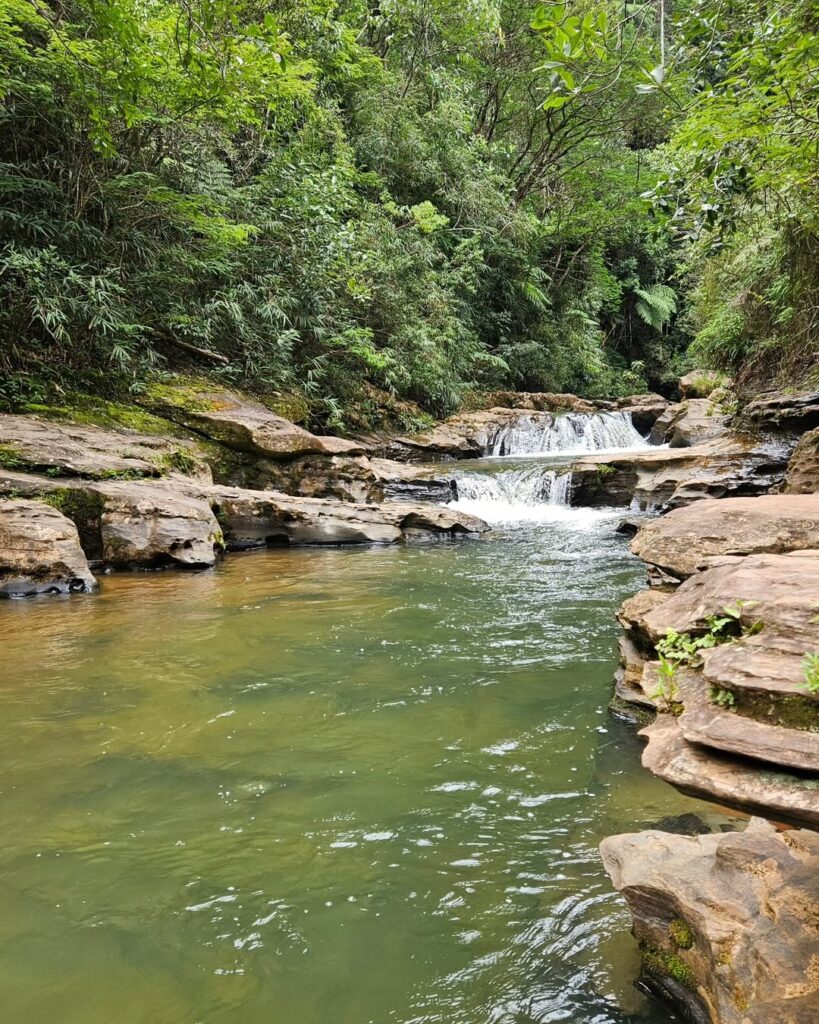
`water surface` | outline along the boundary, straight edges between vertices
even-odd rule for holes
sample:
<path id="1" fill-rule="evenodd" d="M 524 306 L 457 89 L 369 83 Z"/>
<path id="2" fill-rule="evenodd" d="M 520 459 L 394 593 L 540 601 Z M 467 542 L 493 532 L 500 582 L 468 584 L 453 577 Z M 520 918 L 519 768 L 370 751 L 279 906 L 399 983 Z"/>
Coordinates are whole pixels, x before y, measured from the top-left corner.
<path id="1" fill-rule="evenodd" d="M 657 781 L 639 768 L 639 740 L 605 711 L 614 661 L 614 607 L 642 583 L 643 569 L 613 530 L 613 516 L 565 509 L 482 541 L 398 548 L 296 550 L 231 556 L 213 572 L 109 575 L 98 595 L 4 603 L 0 608 L 4 666 L 0 728 L 0 975 L 6 1019 L 24 1024 L 480 1024 L 668 1022 L 674 1018 L 633 989 L 637 958 L 624 905 L 608 884 L 596 851 L 601 837 L 695 809 L 715 822 L 714 813 Z"/>

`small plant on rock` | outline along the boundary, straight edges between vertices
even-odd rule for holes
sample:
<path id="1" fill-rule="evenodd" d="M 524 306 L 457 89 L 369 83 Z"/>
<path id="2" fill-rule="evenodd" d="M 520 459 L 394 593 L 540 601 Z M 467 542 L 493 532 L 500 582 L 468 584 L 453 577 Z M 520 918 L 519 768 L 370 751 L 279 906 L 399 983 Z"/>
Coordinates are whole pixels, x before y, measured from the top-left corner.
<path id="1" fill-rule="evenodd" d="M 811 693 L 819 692 L 819 652 L 810 652 L 805 654 L 802 663 L 802 667 L 805 681 L 804 686 Z"/>

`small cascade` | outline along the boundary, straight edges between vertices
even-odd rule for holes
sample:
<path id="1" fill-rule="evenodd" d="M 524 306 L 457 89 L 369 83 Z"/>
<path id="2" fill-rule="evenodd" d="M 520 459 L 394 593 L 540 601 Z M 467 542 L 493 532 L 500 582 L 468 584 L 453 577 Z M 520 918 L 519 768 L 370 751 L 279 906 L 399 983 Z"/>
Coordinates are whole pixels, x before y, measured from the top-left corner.
<path id="1" fill-rule="evenodd" d="M 458 497 L 451 506 L 478 516 L 488 522 L 528 521 L 551 518 L 568 510 L 571 485 L 571 473 L 561 473 L 535 466 L 491 473 L 459 471 L 455 476 Z"/>
<path id="2" fill-rule="evenodd" d="M 489 454 L 496 456 L 543 454 L 549 453 L 570 455 L 648 447 L 648 441 L 640 435 L 633 425 L 629 414 L 624 412 L 603 412 L 592 414 L 569 413 L 559 416 L 522 416 L 514 424 L 500 429 L 493 439 Z"/>

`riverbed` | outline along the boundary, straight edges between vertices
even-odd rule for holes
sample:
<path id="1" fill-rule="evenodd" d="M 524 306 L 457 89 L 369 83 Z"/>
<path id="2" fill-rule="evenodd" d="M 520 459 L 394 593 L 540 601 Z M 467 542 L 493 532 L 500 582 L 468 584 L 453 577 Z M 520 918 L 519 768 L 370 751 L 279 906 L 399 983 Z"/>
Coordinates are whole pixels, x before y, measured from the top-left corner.
<path id="1" fill-rule="evenodd" d="M 566 1021 L 576 1024 L 664 1023 L 674 1018 L 633 988 L 639 965 L 626 911 L 602 870 L 596 844 L 608 833 L 637 830 L 692 810 L 717 828 L 717 812 L 680 795 L 641 769 L 635 731 L 606 712 L 614 663 L 615 607 L 642 583 L 644 569 L 613 529 L 618 513 L 558 508 L 538 520 L 501 526 L 489 540 L 389 548 L 280 550 L 228 557 L 214 572 L 121 574 L 104 577 L 99 594 L 4 603 L 0 610 L 4 656 L 0 868 L 0 969 L 7 1019 L 32 1024 L 328 1024 L 495 1024 Z"/>

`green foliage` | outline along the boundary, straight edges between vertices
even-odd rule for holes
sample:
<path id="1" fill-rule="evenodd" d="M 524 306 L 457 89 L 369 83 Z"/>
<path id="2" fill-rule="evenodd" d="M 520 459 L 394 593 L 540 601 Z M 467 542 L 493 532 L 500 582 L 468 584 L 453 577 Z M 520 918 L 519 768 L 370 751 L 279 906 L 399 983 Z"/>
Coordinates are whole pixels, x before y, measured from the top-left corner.
<path id="1" fill-rule="evenodd" d="M 815 176 L 816 38 L 808 0 L 792 0 L 783 6 L 685 3 L 671 32 L 653 7 L 581 0 L 543 5 L 485 0 L 463 7 L 427 0 L 373 6 L 292 0 L 268 8 L 246 0 L 80 0 L 56 7 L 25 0 L 0 0 L 0 405 L 64 407 L 65 392 L 129 393 L 191 367 L 223 383 L 288 394 L 324 427 L 365 427 L 379 420 L 375 394 L 410 418 L 456 410 L 468 390 L 516 387 L 604 396 L 671 388 L 690 335 L 703 362 L 763 378 L 786 342 L 782 373 L 802 375 L 815 345 L 819 285 Z M 642 195 L 648 195 L 659 217 L 650 221 Z"/>
<path id="2" fill-rule="evenodd" d="M 722 644 L 734 642 L 741 637 L 755 635 L 764 627 L 762 621 L 755 621 L 747 624 L 743 622 L 743 614 L 755 603 L 739 600 L 723 608 L 722 614 L 706 616 L 707 631 L 699 635 L 669 630 L 657 644 L 656 648 L 660 662 L 658 673 L 659 686 L 653 697 L 669 702 L 678 700 L 676 674 L 680 667 L 699 668 L 702 664 L 701 652 Z M 734 696 L 726 691 L 711 690 L 711 699 L 723 706 L 734 706 Z"/>
<path id="3" fill-rule="evenodd" d="M 804 685 L 807 690 L 812 693 L 819 692 L 819 652 L 812 652 L 806 654 L 802 662 L 802 668 L 805 681 Z"/>
<path id="4" fill-rule="evenodd" d="M 644 289 L 636 288 L 635 293 L 639 297 L 636 306 L 637 313 L 644 321 L 656 330 L 659 330 L 669 322 L 676 310 L 677 300 L 673 289 L 667 285 L 656 284 Z"/>
<path id="5" fill-rule="evenodd" d="M 669 936 L 674 944 L 678 949 L 690 949 L 694 943 L 694 936 L 690 927 L 684 919 L 680 918 L 673 918 L 668 927 Z"/>

